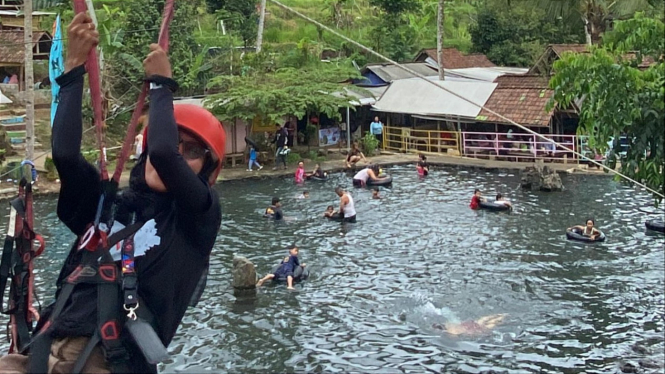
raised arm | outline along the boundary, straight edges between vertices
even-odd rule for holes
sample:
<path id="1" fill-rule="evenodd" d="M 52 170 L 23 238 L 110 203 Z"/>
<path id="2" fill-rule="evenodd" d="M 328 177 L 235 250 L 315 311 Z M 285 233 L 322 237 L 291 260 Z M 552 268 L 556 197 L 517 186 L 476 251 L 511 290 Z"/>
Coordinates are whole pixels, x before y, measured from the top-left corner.
<path id="1" fill-rule="evenodd" d="M 68 28 L 68 36 L 69 40 L 65 74 L 55 79 L 60 86 L 60 100 L 52 128 L 52 156 L 61 181 L 61 185 L 57 210 L 58 217 L 71 231 L 78 235 L 82 234 L 86 228 L 87 224 L 93 220 L 101 190 L 99 174 L 95 167 L 86 161 L 81 154 L 82 124 L 82 98 L 85 69 L 84 64 L 87 59 L 88 52 L 98 43 L 98 35 L 90 18 L 84 14 L 78 14 Z"/>

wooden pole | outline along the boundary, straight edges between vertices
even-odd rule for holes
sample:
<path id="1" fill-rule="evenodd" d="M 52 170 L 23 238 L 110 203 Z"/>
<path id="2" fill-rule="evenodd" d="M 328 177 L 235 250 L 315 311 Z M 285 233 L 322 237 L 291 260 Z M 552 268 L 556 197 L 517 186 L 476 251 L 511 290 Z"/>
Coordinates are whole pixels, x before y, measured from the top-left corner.
<path id="1" fill-rule="evenodd" d="M 261 52 L 263 36 L 264 26 L 265 22 L 266 4 L 266 0 L 261 0 L 260 7 L 260 15 L 258 28 L 258 32 L 256 44 L 256 53 L 257 53 Z"/>
<path id="2" fill-rule="evenodd" d="M 33 161 L 34 154 L 34 84 L 33 61 L 33 57 L 32 6 L 32 0 L 24 0 L 24 42 L 25 86 L 26 118 L 25 116 L 26 128 L 26 159 Z M 30 165 L 25 165 L 24 172 L 24 176 L 28 179 L 28 183 L 32 181 L 32 173 Z"/>
<path id="3" fill-rule="evenodd" d="M 444 0 L 438 0 L 437 25 L 437 52 L 439 80 L 444 81 L 445 79 L 444 73 L 443 54 L 444 28 Z"/>

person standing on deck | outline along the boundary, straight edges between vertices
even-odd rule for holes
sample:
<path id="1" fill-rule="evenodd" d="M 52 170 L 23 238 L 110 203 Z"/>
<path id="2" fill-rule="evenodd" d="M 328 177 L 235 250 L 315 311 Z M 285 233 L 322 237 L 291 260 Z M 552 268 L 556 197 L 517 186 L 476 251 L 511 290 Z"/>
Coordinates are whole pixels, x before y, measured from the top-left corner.
<path id="1" fill-rule="evenodd" d="M 380 149 L 382 145 L 383 135 L 382 137 L 383 129 L 383 123 L 380 121 L 378 116 L 375 116 L 374 120 L 370 125 L 370 133 L 375 136 L 379 143 L 378 144 L 378 148 Z"/>

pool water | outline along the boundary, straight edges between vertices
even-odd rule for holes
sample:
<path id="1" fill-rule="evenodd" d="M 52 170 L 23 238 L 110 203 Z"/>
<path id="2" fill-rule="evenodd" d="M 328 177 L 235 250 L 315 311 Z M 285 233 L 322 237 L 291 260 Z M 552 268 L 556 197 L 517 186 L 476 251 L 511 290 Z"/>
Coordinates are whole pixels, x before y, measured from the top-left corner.
<path id="1" fill-rule="evenodd" d="M 429 178 L 419 180 L 413 167 L 390 167 L 386 171 L 394 177 L 393 188 L 381 188 L 382 200 L 372 200 L 370 190 L 351 188 L 350 176 L 335 173 L 328 182 L 308 182 L 303 186 L 295 186 L 292 178 L 223 182 L 217 187 L 222 197 L 223 223 L 213 253 L 208 286 L 199 305 L 190 309 L 170 348 L 171 359 L 161 367 L 163 372 L 359 372 L 370 373 L 423 372 L 594 373 L 616 372 L 622 363 L 644 361 L 653 367 L 645 371 L 662 372 L 664 359 L 664 235 L 645 232 L 644 222 L 649 217 L 637 209 L 652 204 L 649 196 L 602 176 L 563 175 L 565 192 L 536 193 L 519 189 L 519 176 L 514 171 L 494 171 L 450 167 L 431 170 Z M 289 292 L 285 286 L 263 286 L 254 297 L 234 297 L 231 287 L 232 258 L 237 254 L 251 259 L 262 276 L 287 254 L 285 247 L 295 242 L 300 247 L 300 261 L 308 264 L 312 277 Z M 44 303 L 53 295 L 53 283 L 74 236 L 56 219 L 56 197 L 37 198 L 38 230 L 47 237 L 48 251 L 36 261 L 37 285 Z M 500 313 L 508 315 L 492 332 L 476 336 L 450 336 L 431 325 L 465 321 Z M 338 184 L 349 188 L 356 203 L 358 223 L 343 225 L 320 218 L 327 205 L 339 205 L 333 188 Z M 480 188 L 486 196 L 500 192 L 516 206 L 512 213 L 473 211 L 467 207 L 474 188 Z M 608 238 L 604 243 L 586 244 L 566 241 L 564 231 L 567 226 L 581 224 L 591 215 Z M 281 197 L 287 222 L 274 223 L 261 216 L 273 196 Z M 310 192 L 310 199 L 296 198 L 306 189 Z"/>

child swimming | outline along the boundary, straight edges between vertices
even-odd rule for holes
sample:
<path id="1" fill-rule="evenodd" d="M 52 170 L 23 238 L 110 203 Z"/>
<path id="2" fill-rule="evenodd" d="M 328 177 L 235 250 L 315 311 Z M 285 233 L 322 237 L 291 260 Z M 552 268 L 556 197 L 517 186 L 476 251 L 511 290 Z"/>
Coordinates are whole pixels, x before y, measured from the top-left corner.
<path id="1" fill-rule="evenodd" d="M 379 190 L 378 188 L 374 188 L 372 191 L 372 199 L 379 199 L 383 198 L 379 195 Z"/>

